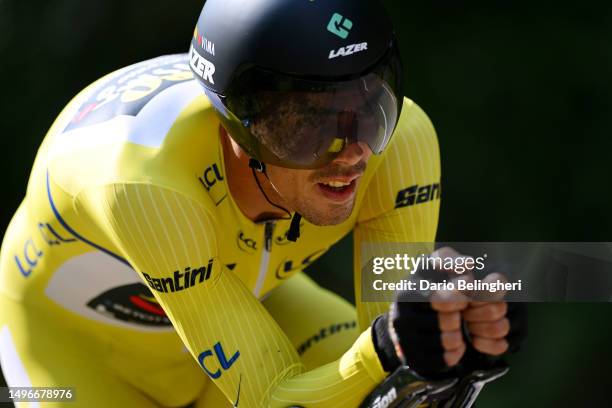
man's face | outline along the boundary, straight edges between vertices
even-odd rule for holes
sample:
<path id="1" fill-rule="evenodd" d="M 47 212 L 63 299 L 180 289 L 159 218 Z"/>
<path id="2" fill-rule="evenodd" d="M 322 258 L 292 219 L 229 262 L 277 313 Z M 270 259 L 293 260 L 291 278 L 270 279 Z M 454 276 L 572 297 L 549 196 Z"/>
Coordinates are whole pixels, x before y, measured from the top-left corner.
<path id="1" fill-rule="evenodd" d="M 317 225 L 335 225 L 343 222 L 350 216 L 354 205 L 358 185 L 372 152 L 366 144 L 360 143 L 352 143 L 344 148 L 340 154 L 329 164 L 319 169 L 311 170 L 301 170 L 284 168 L 268 165 L 268 176 L 280 193 L 288 206 L 293 210 L 298 212 L 311 223 Z"/>

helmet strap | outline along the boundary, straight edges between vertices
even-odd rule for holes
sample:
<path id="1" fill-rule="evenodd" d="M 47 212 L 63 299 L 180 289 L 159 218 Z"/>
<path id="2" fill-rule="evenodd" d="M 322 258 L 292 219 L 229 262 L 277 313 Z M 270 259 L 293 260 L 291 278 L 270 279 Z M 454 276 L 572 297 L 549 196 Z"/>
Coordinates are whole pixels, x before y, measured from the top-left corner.
<path id="1" fill-rule="evenodd" d="M 249 161 L 249 165 L 253 176 L 259 189 L 268 203 L 273 206 L 287 213 L 287 218 L 282 219 L 291 219 L 291 222 L 289 230 L 287 234 L 287 239 L 292 242 L 296 242 L 300 235 L 300 223 L 302 216 L 296 211 L 292 217 L 290 212 L 285 208 L 272 202 L 264 191 L 256 174 L 256 172 L 262 173 L 276 192 L 280 195 L 280 193 L 267 175 L 267 169 L 264 163 L 256 159 L 250 158 Z"/>
<path id="2" fill-rule="evenodd" d="M 297 212 L 295 212 L 292 218 L 289 230 L 287 234 L 287 239 L 292 242 L 296 242 L 300 235 L 300 223 L 302 216 Z"/>

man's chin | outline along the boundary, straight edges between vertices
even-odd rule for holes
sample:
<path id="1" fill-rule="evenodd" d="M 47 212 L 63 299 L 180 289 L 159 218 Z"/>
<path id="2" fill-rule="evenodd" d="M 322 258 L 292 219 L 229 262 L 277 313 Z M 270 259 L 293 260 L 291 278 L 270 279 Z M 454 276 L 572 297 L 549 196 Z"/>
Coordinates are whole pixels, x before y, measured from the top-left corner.
<path id="1" fill-rule="evenodd" d="M 331 226 L 338 225 L 346 221 L 351 216 L 354 206 L 354 201 L 351 202 L 342 206 L 336 206 L 322 210 L 317 210 L 310 208 L 305 208 L 304 211 L 297 211 L 310 223 L 319 226 Z"/>

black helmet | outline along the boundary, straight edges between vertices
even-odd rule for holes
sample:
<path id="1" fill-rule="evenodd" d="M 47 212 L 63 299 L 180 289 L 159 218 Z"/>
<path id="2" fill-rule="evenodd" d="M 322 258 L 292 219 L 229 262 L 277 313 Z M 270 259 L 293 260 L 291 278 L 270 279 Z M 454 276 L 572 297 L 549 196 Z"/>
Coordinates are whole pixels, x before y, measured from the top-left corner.
<path id="1" fill-rule="evenodd" d="M 190 51 L 190 66 L 221 118 L 230 135 L 251 157 L 263 162 L 290 168 L 315 168 L 330 163 L 348 142 L 366 142 L 376 155 L 387 146 L 399 118 L 402 105 L 402 69 L 392 25 L 378 0 L 207 0 L 204 6 L 193 35 Z"/>

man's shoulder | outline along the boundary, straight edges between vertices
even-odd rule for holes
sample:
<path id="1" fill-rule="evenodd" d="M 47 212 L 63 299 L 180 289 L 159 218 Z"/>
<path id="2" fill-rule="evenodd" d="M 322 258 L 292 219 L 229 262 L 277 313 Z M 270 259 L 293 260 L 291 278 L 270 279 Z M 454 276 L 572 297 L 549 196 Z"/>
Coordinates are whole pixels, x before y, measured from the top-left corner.
<path id="1" fill-rule="evenodd" d="M 404 96 L 402 112 L 395 132 L 395 136 L 404 137 L 409 137 L 416 132 L 422 133 L 427 137 L 436 139 L 437 138 L 434 126 L 424 109 L 411 99 Z"/>
<path id="2" fill-rule="evenodd" d="M 371 159 L 364 180 L 366 188 L 361 190 L 359 221 L 363 222 L 374 218 L 393 210 L 429 202 L 437 203 L 440 195 L 440 175 L 441 171 L 439 147 L 435 130 L 427 114 L 412 100 L 404 98 L 402 114 L 389 145 L 382 154 Z M 419 213 L 434 216 L 438 211 Z"/>
<path id="3" fill-rule="evenodd" d="M 401 115 L 389 144 L 381 156 L 374 159 L 384 162 L 397 162 L 397 166 L 402 167 L 404 162 L 410 157 L 413 159 L 420 155 L 419 160 L 430 160 L 437 159 L 438 153 L 438 141 L 435 129 L 429 117 L 421 107 L 411 99 L 404 97 Z"/>
<path id="4" fill-rule="evenodd" d="M 99 79 L 86 88 L 74 98 L 62 114 L 66 123 L 61 132 L 66 132 L 106 122 L 118 117 L 131 118 L 136 118 L 143 115 L 146 111 L 156 107 L 160 108 L 186 98 L 198 96 L 200 92 L 189 68 L 186 53 L 159 57 L 136 63 L 113 72 Z"/>
<path id="5" fill-rule="evenodd" d="M 197 176 L 204 172 L 203 163 L 215 164 L 218 152 L 218 124 L 211 107 L 199 84 L 195 81 L 189 68 L 186 54 L 159 57 L 138 63 L 116 71 L 95 82 L 79 94 L 66 108 L 58 118 L 49 132 L 39 156 L 44 156 L 45 160 L 37 160 L 48 167 L 51 177 L 61 183 L 71 187 L 73 194 L 89 185 L 102 185 L 112 183 L 133 183 L 144 182 L 152 184 L 179 186 L 186 174 L 197 181 Z"/>

